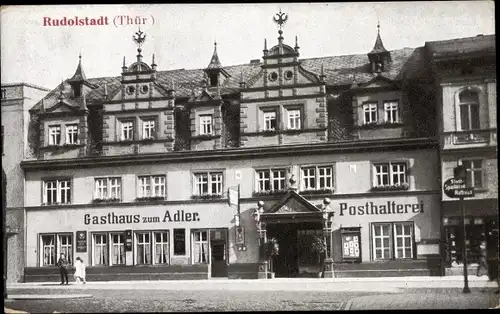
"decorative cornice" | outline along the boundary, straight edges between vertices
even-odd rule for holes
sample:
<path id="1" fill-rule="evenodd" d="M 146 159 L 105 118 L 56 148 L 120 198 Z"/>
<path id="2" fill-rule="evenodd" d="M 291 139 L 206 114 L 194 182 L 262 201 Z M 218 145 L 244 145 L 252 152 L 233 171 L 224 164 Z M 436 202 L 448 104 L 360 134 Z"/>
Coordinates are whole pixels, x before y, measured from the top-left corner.
<path id="1" fill-rule="evenodd" d="M 250 147 L 223 149 L 207 151 L 205 150 L 146 154 L 111 156 L 88 157 L 69 159 L 45 160 L 36 160 L 22 161 L 20 165 L 25 171 L 29 171 L 51 169 L 80 168 L 99 167 L 120 166 L 134 164 L 171 163 L 181 163 L 201 161 L 213 161 L 247 159 L 266 157 L 264 158 L 291 156 L 345 153 L 364 153 L 378 151 L 419 150 L 424 149 L 438 149 L 438 142 L 432 138 L 402 138 L 400 139 L 370 140 L 368 141 L 354 141 L 302 144 L 261 147 Z"/>
<path id="2" fill-rule="evenodd" d="M 325 97 L 325 94 L 318 93 L 318 94 L 301 95 L 293 96 L 286 96 L 278 97 L 266 98 L 248 99 L 244 99 L 240 101 L 241 104 L 245 103 L 262 102 L 270 102 L 283 101 L 299 99 L 307 99 Z M 294 86 L 290 86 L 290 88 L 292 87 Z M 314 85 L 317 86 L 319 85 Z"/>
<path id="3" fill-rule="evenodd" d="M 28 211 L 32 210 L 73 209 L 81 209 L 101 207 L 116 207 L 135 206 L 135 207 L 151 205 L 173 205 L 196 204 L 227 203 L 227 198 L 214 198 L 212 199 L 199 199 L 179 200 L 173 201 L 153 199 L 149 200 L 143 199 L 137 201 L 129 202 L 105 203 L 70 204 L 58 205 L 28 206 L 23 208 Z M 392 196 L 394 197 L 420 195 L 440 195 L 442 190 L 420 190 L 418 191 L 396 191 L 384 192 L 362 193 L 338 194 L 317 194 L 313 195 L 299 194 L 304 198 L 308 200 L 314 199 L 321 200 L 325 197 L 332 199 L 344 199 L 349 198 L 353 199 L 357 198 L 376 197 L 383 197 Z M 286 193 L 282 194 L 244 198 L 240 198 L 240 203 L 255 203 L 260 200 L 267 201 L 280 201 Z"/>
<path id="4" fill-rule="evenodd" d="M 315 87 L 319 87 L 323 85 L 323 83 L 307 83 L 305 84 L 292 84 L 264 87 L 259 87 L 251 88 L 251 87 L 244 90 L 244 93 L 253 92 L 255 92 L 269 90 L 269 91 L 282 89 L 287 88 L 300 88 Z"/>
<path id="5" fill-rule="evenodd" d="M 273 136 L 281 134 L 298 134 L 302 133 L 319 132 L 325 131 L 328 129 L 326 128 L 308 128 L 306 129 L 290 129 L 271 131 L 264 131 L 254 132 L 240 133 L 240 136 Z"/>

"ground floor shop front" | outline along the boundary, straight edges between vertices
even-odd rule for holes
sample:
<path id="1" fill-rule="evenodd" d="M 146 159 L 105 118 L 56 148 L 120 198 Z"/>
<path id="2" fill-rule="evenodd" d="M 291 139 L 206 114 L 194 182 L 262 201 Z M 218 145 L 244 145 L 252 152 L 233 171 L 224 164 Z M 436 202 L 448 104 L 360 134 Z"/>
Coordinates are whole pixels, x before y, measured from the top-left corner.
<path id="1" fill-rule="evenodd" d="M 26 258 L 25 281 L 59 281 L 57 263 L 60 254 L 64 253 L 71 263 L 79 256 L 87 266 L 88 280 L 153 280 L 226 278 L 259 278 L 264 260 L 268 261 L 265 273 L 272 273 L 277 277 L 315 277 L 324 272 L 326 257 L 333 261 L 331 270 L 334 277 L 440 275 L 440 255 L 439 244 L 441 236 L 439 193 L 389 193 L 358 196 L 331 197 L 325 205 L 325 197 L 305 196 L 292 191 L 278 199 L 259 202 L 242 200 L 239 218 L 235 207 L 223 202 L 165 205 L 117 206 L 50 209 L 28 209 L 26 213 Z M 275 239 L 280 251 L 271 258 L 263 255 L 261 245 L 270 239 Z M 318 239 L 325 239 L 325 253 L 316 250 Z"/>
<path id="2" fill-rule="evenodd" d="M 387 193 L 380 196 L 376 194 L 359 196 L 353 195 L 347 198 L 310 198 L 306 199 L 293 191 L 279 201 L 264 205 L 261 221 L 262 238 L 277 242 L 280 251 L 270 259 L 268 270 L 277 277 L 303 277 L 325 275 L 328 268 L 324 261 L 330 259 L 333 277 L 403 276 L 414 275 L 441 275 L 440 240 L 440 224 L 439 220 L 440 210 L 439 194 L 427 193 L 408 195 Z M 325 251 L 317 248 L 323 238 L 326 243 Z"/>
<path id="3" fill-rule="evenodd" d="M 443 249 L 445 273 L 447 275 L 463 275 L 463 248 L 465 244 L 470 274 L 476 275 L 478 267 L 481 263 L 482 258 L 486 260 L 486 266 L 482 265 L 479 271 L 480 275 L 487 275 L 491 278 L 498 276 L 499 246 L 499 226 L 498 206 L 497 199 L 465 199 L 461 205 L 459 201 L 444 201 L 442 205 L 443 211 L 443 231 L 444 245 Z M 463 215 L 461 208 L 466 211 Z"/>

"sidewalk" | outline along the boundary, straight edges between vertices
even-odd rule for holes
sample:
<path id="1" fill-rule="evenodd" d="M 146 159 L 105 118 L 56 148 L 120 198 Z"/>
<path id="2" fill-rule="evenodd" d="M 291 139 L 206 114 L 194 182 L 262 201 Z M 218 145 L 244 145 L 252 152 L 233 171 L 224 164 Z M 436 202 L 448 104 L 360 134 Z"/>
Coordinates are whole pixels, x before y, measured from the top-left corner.
<path id="1" fill-rule="evenodd" d="M 198 291 L 203 290 L 231 290 L 248 291 L 263 290 L 270 291 L 274 290 L 289 291 L 364 291 L 397 292 L 401 289 L 414 288 L 463 288 L 463 276 L 453 276 L 443 277 L 411 276 L 409 277 L 350 278 L 286 278 L 264 279 L 230 279 L 186 280 L 158 281 L 109 281 L 89 282 L 85 285 L 72 283 L 68 286 L 62 286 L 55 282 L 27 283 L 13 283 L 7 284 L 7 289 L 38 289 L 63 290 L 74 289 L 83 290 L 132 289 L 149 290 L 153 289 Z M 469 275 L 469 287 L 475 289 L 496 288 L 496 282 L 489 282 L 486 276 L 478 277 Z"/>

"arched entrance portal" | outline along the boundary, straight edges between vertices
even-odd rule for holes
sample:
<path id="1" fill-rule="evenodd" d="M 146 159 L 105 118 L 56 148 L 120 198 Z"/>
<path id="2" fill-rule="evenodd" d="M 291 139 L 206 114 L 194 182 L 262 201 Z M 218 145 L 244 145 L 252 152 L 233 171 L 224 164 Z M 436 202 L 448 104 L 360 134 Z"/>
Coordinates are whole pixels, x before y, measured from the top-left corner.
<path id="1" fill-rule="evenodd" d="M 275 277 L 317 277 L 319 272 L 323 271 L 322 267 L 327 252 L 321 255 L 312 249 L 312 241 L 323 241 L 327 243 L 327 247 L 331 247 L 331 237 L 326 234 L 324 228 L 324 212 L 319 208 L 292 190 L 281 200 L 266 212 L 260 214 L 260 220 L 265 227 L 266 239 L 268 240 L 272 238 L 276 239 L 279 246 L 279 254 L 271 259 L 270 264 L 270 271 L 275 273 Z M 332 250 L 328 248 L 329 253 Z"/>

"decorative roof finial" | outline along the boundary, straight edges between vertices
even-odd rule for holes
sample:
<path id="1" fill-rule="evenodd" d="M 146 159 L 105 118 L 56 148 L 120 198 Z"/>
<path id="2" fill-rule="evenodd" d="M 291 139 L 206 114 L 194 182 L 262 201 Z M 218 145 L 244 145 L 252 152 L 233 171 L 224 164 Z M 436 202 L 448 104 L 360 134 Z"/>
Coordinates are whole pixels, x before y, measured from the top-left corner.
<path id="1" fill-rule="evenodd" d="M 280 30 L 282 30 L 282 29 L 284 25 L 287 21 L 288 20 L 288 16 L 286 13 L 282 13 L 281 8 L 280 9 L 279 13 L 276 13 L 274 17 L 273 16 L 273 21 L 277 24 Z M 279 33 L 281 34 L 283 32 Z"/>
<path id="2" fill-rule="evenodd" d="M 153 66 L 156 65 L 155 62 L 155 54 L 153 54 L 152 57 L 152 64 Z"/>
<path id="3" fill-rule="evenodd" d="M 282 13 L 280 8 L 280 12 L 274 15 L 273 20 L 278 26 L 279 28 L 278 32 L 279 34 L 278 41 L 279 39 L 279 43 L 281 46 L 283 42 L 283 38 L 282 36 L 283 32 L 282 29 L 287 21 L 288 20 L 288 16 L 286 13 Z"/>
<path id="4" fill-rule="evenodd" d="M 324 73 L 324 65 L 322 62 L 321 67 L 320 77 L 320 81 L 324 82 L 326 77 Z"/>
<path id="5" fill-rule="evenodd" d="M 136 44 L 138 47 L 137 52 L 138 50 L 137 61 L 137 62 L 141 62 L 142 60 L 142 56 L 141 54 L 142 50 L 141 48 L 144 43 L 146 39 L 146 34 L 140 30 L 140 26 L 139 25 L 139 29 L 133 36 L 133 40 Z"/>
<path id="6" fill-rule="evenodd" d="M 64 85 L 64 81 L 63 79 L 61 80 L 59 100 L 62 101 L 64 97 L 63 95 Z"/>
<path id="7" fill-rule="evenodd" d="M 268 51 L 267 46 L 267 39 L 265 39 L 264 42 L 264 51 Z"/>
<path id="8" fill-rule="evenodd" d="M 222 67 L 222 65 L 219 59 L 217 52 L 217 43 L 215 40 L 214 45 L 214 51 L 210 62 L 208 66 L 207 65 L 207 69 L 221 69 Z"/>
<path id="9" fill-rule="evenodd" d="M 380 35 L 380 24 L 378 21 L 377 26 L 377 35 L 376 39 L 375 44 L 372 50 L 369 54 L 385 53 L 387 51 L 384 46 Z"/>

